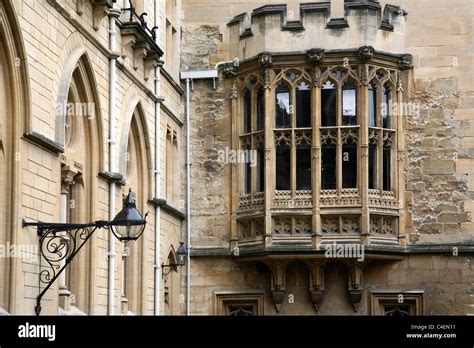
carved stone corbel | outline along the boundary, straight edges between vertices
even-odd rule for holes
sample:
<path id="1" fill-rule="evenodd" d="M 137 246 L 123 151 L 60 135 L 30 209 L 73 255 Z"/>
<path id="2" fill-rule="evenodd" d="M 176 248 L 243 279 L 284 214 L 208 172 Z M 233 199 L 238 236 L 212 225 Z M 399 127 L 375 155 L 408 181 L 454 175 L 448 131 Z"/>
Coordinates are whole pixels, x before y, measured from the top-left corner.
<path id="1" fill-rule="evenodd" d="M 348 272 L 348 289 L 351 301 L 355 312 L 357 312 L 360 306 L 360 303 L 362 299 L 363 289 L 363 269 L 368 263 L 367 261 L 359 262 L 356 260 L 348 260 L 350 259 L 341 261 L 346 265 Z"/>
<path id="2" fill-rule="evenodd" d="M 307 261 L 306 263 L 309 269 L 310 281 L 310 286 L 309 290 L 310 292 L 311 298 L 315 311 L 318 312 L 322 301 L 325 288 L 324 287 L 324 268 L 327 261 L 325 260 L 319 260 L 317 261 Z"/>
<path id="3" fill-rule="evenodd" d="M 403 54 L 400 56 L 399 63 L 399 68 L 403 70 L 412 68 L 413 66 L 413 56 L 410 54 Z"/>
<path id="4" fill-rule="evenodd" d="M 374 47 L 370 46 L 361 46 L 360 48 L 359 46 L 358 52 L 357 52 L 362 61 L 366 63 L 372 59 L 375 53 L 375 51 Z"/>
<path id="5" fill-rule="evenodd" d="M 133 49 L 133 69 L 136 70 L 139 68 L 141 63 L 143 64 L 143 60 L 146 56 L 147 52 L 147 48 L 143 46 L 139 45 L 135 45 Z"/>
<path id="6" fill-rule="evenodd" d="M 277 312 L 280 312 L 281 308 L 286 292 L 286 277 L 285 275 L 286 267 L 290 261 L 283 261 L 277 260 L 279 261 L 271 261 L 265 262 L 270 269 L 272 274 L 271 285 L 272 299 L 276 308 Z"/>
<path id="7" fill-rule="evenodd" d="M 157 54 L 152 54 L 154 55 L 147 55 L 144 59 L 144 77 L 145 81 L 149 80 L 151 74 L 154 70 L 159 64 L 159 58 Z"/>
<path id="8" fill-rule="evenodd" d="M 323 49 L 317 48 L 313 48 L 308 50 L 307 49 L 306 56 L 308 61 L 315 64 L 320 64 L 324 61 L 325 57 L 325 50 Z"/>
<path id="9" fill-rule="evenodd" d="M 234 77 L 237 73 L 239 69 L 239 61 L 237 60 L 235 60 L 231 62 L 228 62 L 222 65 L 223 71 L 223 76 L 226 77 Z"/>
<path id="10" fill-rule="evenodd" d="M 273 64 L 272 59 L 272 54 L 269 52 L 263 52 L 258 55 L 258 61 L 260 66 L 264 68 L 270 68 L 272 65 Z"/>
<path id="11" fill-rule="evenodd" d="M 63 165 L 61 169 L 61 193 L 65 193 L 69 192 L 69 187 L 75 184 L 74 178 L 75 180 L 75 178 L 78 174 L 79 173 L 77 169 L 68 165 Z"/>
<path id="12" fill-rule="evenodd" d="M 133 48 L 133 44 L 134 46 L 136 42 L 136 37 L 133 35 L 122 35 L 121 46 L 121 51 L 122 58 L 126 58 L 127 54 L 128 51 Z"/>
<path id="13" fill-rule="evenodd" d="M 85 0 L 77 0 L 76 3 L 76 11 L 78 15 L 82 15 L 84 12 L 83 10 L 85 2 L 87 1 Z"/>
<path id="14" fill-rule="evenodd" d="M 112 1 L 108 0 L 90 0 L 93 6 L 93 29 L 97 31 L 100 27 L 100 23 L 108 13 L 108 9 L 113 7 Z"/>

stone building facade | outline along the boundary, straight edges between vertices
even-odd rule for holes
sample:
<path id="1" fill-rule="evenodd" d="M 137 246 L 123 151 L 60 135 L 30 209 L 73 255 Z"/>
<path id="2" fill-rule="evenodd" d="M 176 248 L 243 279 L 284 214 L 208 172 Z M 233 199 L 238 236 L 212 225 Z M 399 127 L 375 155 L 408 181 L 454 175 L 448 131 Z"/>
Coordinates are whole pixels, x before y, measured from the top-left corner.
<path id="1" fill-rule="evenodd" d="M 220 68 L 220 79 L 214 89 L 210 81 L 195 81 L 191 101 L 192 203 L 191 313 L 233 315 L 319 314 L 372 315 L 472 314 L 474 309 L 472 255 L 474 245 L 472 140 L 474 135 L 472 95 L 474 89 L 472 38 L 473 3 L 469 1 L 332 1 L 320 2 L 288 1 L 285 6 L 273 1 L 183 1 L 182 65 L 184 69 L 212 68 L 220 61 L 229 61 Z M 225 149 L 254 153 L 254 163 L 229 158 Z M 357 259 L 356 249 L 363 245 L 364 257 Z"/>
<path id="2" fill-rule="evenodd" d="M 39 246 L 36 228 L 22 228 L 22 220 L 31 221 L 78 223 L 113 219 L 130 189 L 140 212 L 149 212 L 144 233 L 137 242 L 119 243 L 108 230 L 98 230 L 42 300 L 42 314 L 245 315 L 369 315 L 474 314 L 474 273 L 471 262 L 474 249 L 474 72 L 473 29 L 474 3 L 460 0 L 373 0 L 289 1 L 197 0 L 1 0 L 0 5 L 0 241 L 3 252 L 7 246 Z M 0 257 L 0 314 L 33 314 L 48 262 L 37 249 L 25 257 Z M 161 264 L 176 264 L 178 243 L 189 239 L 190 261 L 185 267 L 160 268 Z M 218 74 L 213 80 L 190 78 L 189 71 L 198 76 Z"/>
<path id="3" fill-rule="evenodd" d="M 38 246 L 36 227 L 22 228 L 22 219 L 29 221 L 80 223 L 112 219 L 122 207 L 122 200 L 131 188 L 139 211 L 149 212 L 145 231 L 137 242 L 120 243 L 106 230 L 98 230 L 44 297 L 42 303 L 42 314 L 177 314 L 181 311 L 178 297 L 180 284 L 177 270 L 162 279 L 160 264 L 176 263 L 175 252 L 179 245 L 184 217 L 182 210 L 181 176 L 183 123 L 179 114 L 183 91 L 179 82 L 179 1 L 67 1 L 43 0 L 39 1 L 5 0 L 0 3 L 1 40 L 0 187 L 0 240 L 3 246 Z M 2 258 L 0 262 L 0 307 L 2 312 L 13 314 L 33 314 L 37 295 L 47 285 L 39 275 L 51 268 L 36 248 L 29 257 Z"/>

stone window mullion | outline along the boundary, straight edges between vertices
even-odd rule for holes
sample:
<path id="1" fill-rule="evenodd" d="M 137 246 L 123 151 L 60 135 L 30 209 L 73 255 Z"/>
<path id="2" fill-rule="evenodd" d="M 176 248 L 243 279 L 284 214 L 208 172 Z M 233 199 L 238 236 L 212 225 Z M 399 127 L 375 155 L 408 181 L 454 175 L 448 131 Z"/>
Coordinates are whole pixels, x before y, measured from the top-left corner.
<path id="1" fill-rule="evenodd" d="M 362 241 L 367 244 L 369 243 L 369 236 L 370 222 L 368 193 L 369 187 L 369 109 L 369 89 L 368 85 L 362 84 L 359 88 L 358 94 L 359 102 L 358 111 L 360 116 L 359 121 L 360 126 L 359 131 L 359 142 L 358 146 L 360 155 L 360 161 L 358 161 L 358 169 L 360 186 L 359 187 L 362 207 L 361 212 L 361 219 L 360 224 Z"/>
<path id="2" fill-rule="evenodd" d="M 337 127 L 337 134 L 336 155 L 336 188 L 339 196 L 341 195 L 342 185 L 342 156 L 343 158 L 342 149 L 342 140 L 341 127 Z"/>
<path id="3" fill-rule="evenodd" d="M 265 170 L 264 173 L 265 178 L 264 182 L 265 188 L 265 204 L 264 227 L 265 234 L 264 239 L 265 245 L 271 243 L 272 227 L 272 220 L 271 209 L 274 198 L 276 186 L 276 172 L 275 168 L 276 152 L 274 135 L 276 106 L 274 102 L 276 97 L 275 95 L 276 89 L 272 87 L 270 83 L 264 87 L 264 159 Z M 267 74 L 269 80 L 273 80 L 275 74 L 273 70 L 268 70 L 264 73 Z"/>
<path id="4" fill-rule="evenodd" d="M 290 109 L 291 127 L 291 179 L 290 183 L 292 199 L 294 199 L 296 195 L 296 168 L 297 164 L 296 157 L 296 135 L 295 131 L 296 125 L 296 88 L 297 87 L 293 86 L 290 91 L 291 104 L 292 108 Z"/>
<path id="5" fill-rule="evenodd" d="M 230 166 L 232 182 L 231 191 L 231 222 L 230 226 L 231 240 L 231 248 L 233 249 L 238 246 L 238 240 L 237 235 L 238 231 L 236 218 L 239 202 L 241 184 L 240 179 L 240 165 L 236 164 Z M 232 81 L 231 111 L 231 149 L 240 150 L 241 145 L 240 134 L 240 126 L 239 107 L 241 100 L 237 92 L 237 80 Z"/>
<path id="6" fill-rule="evenodd" d="M 377 145 L 377 188 L 380 192 L 380 196 L 382 196 L 383 186 L 383 127 L 382 110 L 381 103 L 383 100 L 383 86 L 380 82 L 376 82 L 377 87 L 376 96 L 377 103 L 376 104 L 376 127 L 378 127 L 379 137 L 379 141 Z"/>
<path id="7" fill-rule="evenodd" d="M 250 173 L 251 183 L 250 188 L 251 186 L 250 192 L 252 196 L 253 196 L 256 191 L 257 173 L 256 166 L 251 166 L 250 164 L 249 169 L 250 167 Z M 250 149 L 248 153 L 247 161 L 249 161 L 254 158 L 252 154 L 255 150 L 256 152 L 257 145 L 257 141 L 255 133 L 251 133 L 251 144 Z"/>
<path id="8" fill-rule="evenodd" d="M 313 210 L 312 223 L 312 233 L 315 238 L 313 238 L 313 245 L 315 246 L 319 245 L 321 237 L 320 238 L 321 224 L 319 202 L 321 183 L 321 155 L 320 148 L 321 150 L 320 137 L 321 115 L 321 87 L 318 85 L 312 87 L 311 92 L 311 105 L 312 142 L 311 165 Z"/>
<path id="9" fill-rule="evenodd" d="M 398 85 L 393 91 L 397 107 L 397 113 L 393 115 L 392 121 L 396 123 L 396 162 L 395 160 L 397 171 L 396 182 L 394 189 L 396 198 L 398 198 L 399 212 L 399 217 L 396 221 L 399 241 L 401 245 L 406 245 L 405 226 L 405 218 L 406 214 L 405 209 L 406 204 L 405 199 L 404 165 L 404 157 L 405 145 L 404 141 L 403 116 L 400 110 L 403 100 L 403 90 L 400 73 L 400 72 L 397 73 Z"/>
<path id="10" fill-rule="evenodd" d="M 342 144 L 341 135 L 342 115 L 342 83 L 338 83 L 336 89 L 337 87 L 336 100 L 336 121 L 337 133 L 336 156 L 336 185 L 337 195 L 340 196 L 342 187 Z"/>

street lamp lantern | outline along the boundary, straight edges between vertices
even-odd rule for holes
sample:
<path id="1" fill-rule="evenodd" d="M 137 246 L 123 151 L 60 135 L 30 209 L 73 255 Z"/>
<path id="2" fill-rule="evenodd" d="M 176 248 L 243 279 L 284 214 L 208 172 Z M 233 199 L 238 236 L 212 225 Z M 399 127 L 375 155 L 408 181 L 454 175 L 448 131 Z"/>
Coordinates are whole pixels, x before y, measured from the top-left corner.
<path id="1" fill-rule="evenodd" d="M 110 227 L 113 233 L 118 240 L 123 241 L 137 240 L 141 235 L 145 229 L 146 221 L 146 217 L 148 213 L 145 216 L 145 220 L 136 208 L 135 198 L 133 198 L 131 188 L 128 194 L 124 201 L 123 208 L 115 217 L 110 224 Z"/>
<path id="2" fill-rule="evenodd" d="M 186 248 L 183 242 L 180 242 L 180 246 L 178 248 L 176 252 L 176 256 L 177 258 L 176 263 L 166 264 L 162 263 L 161 267 L 162 271 L 162 278 L 163 278 L 167 275 L 173 270 L 177 270 L 177 267 L 181 267 L 185 265 L 186 262 L 187 252 Z M 168 268 L 166 272 L 165 269 Z"/>
<path id="3" fill-rule="evenodd" d="M 186 257 L 186 247 L 185 247 L 183 242 L 180 242 L 180 246 L 178 248 L 176 253 L 177 257 L 178 264 L 179 266 L 183 266 L 185 265 Z"/>
<path id="4" fill-rule="evenodd" d="M 41 299 L 59 276 L 72 261 L 79 251 L 92 236 L 97 229 L 110 229 L 116 238 L 121 241 L 125 242 L 138 239 L 145 229 L 147 213 L 144 218 L 136 208 L 135 200 L 130 189 L 124 203 L 123 209 L 118 213 L 112 221 L 107 221 L 101 220 L 86 224 L 68 223 L 56 223 L 30 222 L 22 221 L 22 227 L 36 227 L 39 238 L 39 245 L 40 253 L 50 266 L 39 273 L 40 282 L 46 285 L 37 297 L 35 309 L 36 314 L 39 315 L 41 311 Z"/>

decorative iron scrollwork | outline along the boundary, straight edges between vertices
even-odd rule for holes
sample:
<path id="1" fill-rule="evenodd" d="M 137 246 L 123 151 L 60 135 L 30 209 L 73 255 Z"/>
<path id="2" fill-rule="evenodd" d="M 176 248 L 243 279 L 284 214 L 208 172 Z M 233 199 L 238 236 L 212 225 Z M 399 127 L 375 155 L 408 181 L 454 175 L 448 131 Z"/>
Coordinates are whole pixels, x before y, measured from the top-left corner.
<path id="1" fill-rule="evenodd" d="M 40 255 L 46 260 L 49 268 L 41 271 L 39 276 L 40 282 L 46 285 L 37 298 L 35 309 L 37 316 L 41 311 L 41 299 L 54 282 L 72 261 L 77 254 L 98 228 L 108 229 L 110 224 L 108 221 L 98 221 L 88 224 L 62 224 L 32 223 L 23 221 L 23 227 L 33 226 L 37 227 L 37 232 L 39 237 Z"/>

